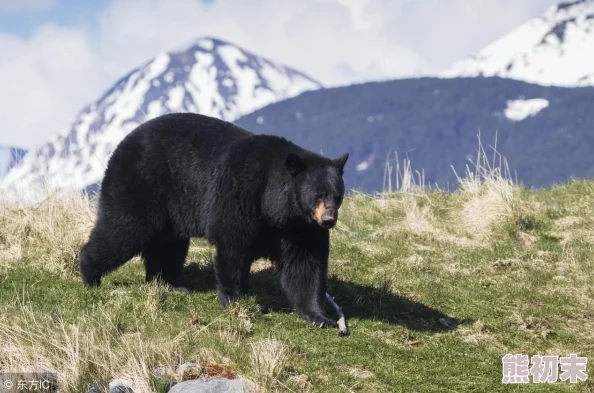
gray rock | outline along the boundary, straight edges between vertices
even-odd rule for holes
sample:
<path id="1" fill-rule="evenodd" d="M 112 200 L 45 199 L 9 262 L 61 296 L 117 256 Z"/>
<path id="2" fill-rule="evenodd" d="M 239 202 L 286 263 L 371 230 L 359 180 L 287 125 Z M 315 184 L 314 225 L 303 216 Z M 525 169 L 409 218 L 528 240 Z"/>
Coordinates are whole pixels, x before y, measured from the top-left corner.
<path id="1" fill-rule="evenodd" d="M 254 382 L 241 378 L 232 380 L 226 379 L 215 379 L 207 381 L 197 380 L 181 382 L 175 385 L 168 393 L 253 393 L 256 391 Z"/>
<path id="2" fill-rule="evenodd" d="M 116 386 L 112 388 L 111 388 L 109 392 L 110 393 L 133 393 L 133 392 L 132 388 L 125 386 Z"/>
<path id="3" fill-rule="evenodd" d="M 125 386 L 117 386 L 115 387 L 110 389 L 109 393 L 133 393 L 133 392 L 132 388 Z"/>
<path id="4" fill-rule="evenodd" d="M 110 382 L 109 387 L 109 393 L 133 393 L 133 391 L 131 387 L 127 386 L 127 385 L 124 380 L 119 379 L 115 379 Z"/>
<path id="5" fill-rule="evenodd" d="M 89 383 L 88 386 L 88 393 L 101 393 L 101 390 L 97 383 Z"/>

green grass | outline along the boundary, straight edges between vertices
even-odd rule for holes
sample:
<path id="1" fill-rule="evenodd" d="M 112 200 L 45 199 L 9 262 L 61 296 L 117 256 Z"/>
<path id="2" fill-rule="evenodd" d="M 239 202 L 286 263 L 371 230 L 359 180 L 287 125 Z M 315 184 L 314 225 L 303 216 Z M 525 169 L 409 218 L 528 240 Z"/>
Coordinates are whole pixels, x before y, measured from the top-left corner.
<path id="1" fill-rule="evenodd" d="M 223 308 L 217 303 L 211 262 L 214 251 L 202 240 L 193 241 L 185 271 L 186 285 L 194 291 L 188 295 L 168 291 L 162 286 L 143 283 L 144 271 L 138 258 L 105 278 L 101 288 L 85 289 L 69 260 L 61 266 L 60 252 L 44 251 L 30 238 L 33 226 L 20 235 L 0 228 L 0 366 L 4 369 L 43 365 L 57 372 L 63 391 L 85 391 L 87 382 L 98 382 L 105 387 L 112 378 L 123 377 L 139 384 L 137 390 L 163 391 L 162 384 L 151 373 L 163 365 L 174 378 L 176 364 L 193 361 L 202 375 L 215 364 L 255 381 L 263 391 L 364 392 L 594 392 L 594 383 L 503 385 L 501 357 L 507 353 L 567 355 L 574 353 L 594 359 L 594 182 L 579 181 L 540 191 L 515 190 L 507 212 L 493 217 L 464 217 L 466 206 L 488 194 L 425 192 L 419 195 L 397 194 L 374 197 L 352 194 L 345 200 L 338 226 L 332 233 L 329 290 L 345 313 L 352 335 L 340 339 L 336 330 L 315 328 L 295 314 L 281 294 L 273 271 L 266 261 L 257 261 L 251 275 L 252 294 L 233 307 Z M 280 352 L 276 371 L 254 361 L 254 352 L 265 360 L 273 357 L 254 343 L 269 343 L 273 351 Z M 487 235 L 472 228 L 483 219 L 492 221 Z M 256 305 L 267 305 L 271 313 L 262 316 Z M 83 233 L 72 242 L 79 244 L 87 234 Z M 486 198 L 489 207 L 499 202 Z"/>

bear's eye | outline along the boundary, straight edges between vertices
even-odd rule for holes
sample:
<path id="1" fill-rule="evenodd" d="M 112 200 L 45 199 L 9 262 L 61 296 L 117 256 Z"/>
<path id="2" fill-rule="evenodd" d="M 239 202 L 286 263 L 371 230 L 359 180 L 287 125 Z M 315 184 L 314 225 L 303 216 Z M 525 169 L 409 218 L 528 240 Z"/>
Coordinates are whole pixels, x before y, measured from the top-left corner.
<path id="1" fill-rule="evenodd" d="M 316 200 L 320 201 L 321 200 L 325 198 L 326 197 L 326 193 L 322 192 L 323 193 L 318 193 L 316 197 Z"/>

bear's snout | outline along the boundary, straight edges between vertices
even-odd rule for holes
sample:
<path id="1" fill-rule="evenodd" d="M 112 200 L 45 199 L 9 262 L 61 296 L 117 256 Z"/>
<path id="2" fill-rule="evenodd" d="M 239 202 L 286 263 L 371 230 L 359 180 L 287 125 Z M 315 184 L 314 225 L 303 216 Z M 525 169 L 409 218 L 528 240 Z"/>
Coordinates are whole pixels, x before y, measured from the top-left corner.
<path id="1" fill-rule="evenodd" d="M 332 204 L 327 204 L 323 201 L 319 203 L 314 211 L 314 218 L 317 223 L 324 228 L 329 229 L 333 228 L 336 224 L 338 215 L 338 209 Z"/>
<path id="2" fill-rule="evenodd" d="M 329 229 L 335 226 L 336 222 L 336 215 L 324 215 L 322 218 L 322 224 L 324 227 Z"/>

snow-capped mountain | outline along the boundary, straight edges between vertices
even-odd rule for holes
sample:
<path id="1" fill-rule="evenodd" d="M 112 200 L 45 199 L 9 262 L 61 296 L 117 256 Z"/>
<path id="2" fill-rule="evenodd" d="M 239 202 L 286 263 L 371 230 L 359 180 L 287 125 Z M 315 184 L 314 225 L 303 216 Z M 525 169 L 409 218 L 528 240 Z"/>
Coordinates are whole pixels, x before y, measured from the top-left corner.
<path id="1" fill-rule="evenodd" d="M 294 96 L 306 90 L 312 90 L 322 87 L 317 81 L 295 70 L 251 53 L 227 42 L 208 37 L 199 39 L 184 49 L 161 54 L 122 78 L 100 98 L 82 110 L 69 127 L 26 157 L 21 164 L 13 168 L 0 183 L 0 190 L 6 195 L 14 195 L 19 198 L 34 199 L 41 197 L 41 192 L 84 188 L 101 180 L 110 155 L 121 140 L 137 126 L 147 120 L 169 112 L 193 112 L 221 118 L 229 121 L 273 102 Z"/>
<path id="2" fill-rule="evenodd" d="M 20 162 L 24 157 L 26 153 L 26 150 L 19 148 L 4 146 L 0 146 L 0 178 L 2 178 L 9 170 Z"/>
<path id="3" fill-rule="evenodd" d="M 543 85 L 552 85 L 573 87 L 578 86 L 594 85 L 594 0 L 579 0 L 561 3 L 548 9 L 544 16 L 530 20 L 488 46 L 471 58 L 459 61 L 443 72 L 442 77 L 475 76 L 498 76 L 522 80 Z"/>

